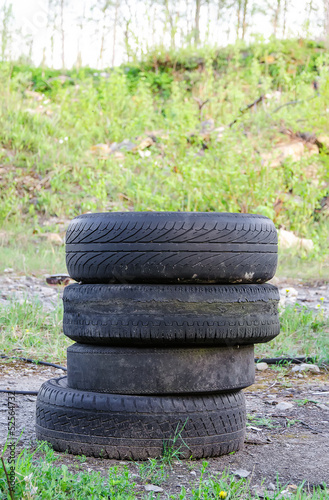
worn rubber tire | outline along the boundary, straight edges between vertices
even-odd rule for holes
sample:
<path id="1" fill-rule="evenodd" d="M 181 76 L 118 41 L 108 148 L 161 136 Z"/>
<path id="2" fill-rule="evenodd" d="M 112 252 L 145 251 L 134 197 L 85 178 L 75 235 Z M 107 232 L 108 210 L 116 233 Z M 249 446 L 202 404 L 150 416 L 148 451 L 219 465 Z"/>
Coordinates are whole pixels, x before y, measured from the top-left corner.
<path id="1" fill-rule="evenodd" d="M 117 212 L 107 213 L 85 214 L 77 217 L 70 223 L 66 236 L 66 261 L 69 274 L 76 281 L 86 283 L 255 283 L 266 282 L 274 276 L 277 264 L 277 232 L 272 221 L 265 217 L 258 215 L 223 213 L 171 212 Z"/>
<path id="2" fill-rule="evenodd" d="M 85 285 L 73 284 L 65 288 L 63 298 L 64 307 L 63 328 L 65 335 L 78 342 L 85 343 L 124 346 L 202 346 L 209 345 L 216 346 L 252 344 L 269 341 L 279 334 L 280 329 L 278 312 L 279 290 L 271 284 L 256 285 Z"/>
<path id="3" fill-rule="evenodd" d="M 96 393 L 74 390 L 67 387 L 67 381 L 65 377 L 44 382 L 39 392 L 36 407 L 36 439 L 47 441 L 58 451 L 97 457 L 101 456 L 106 458 L 143 460 L 160 456 L 163 452 L 165 442 L 176 449 L 180 447 L 181 458 L 193 458 L 213 457 L 239 450 L 243 445 L 246 421 L 246 414 L 244 394 L 240 391 L 214 395 L 174 397 L 162 396 L 130 396 Z M 173 444 L 173 439 L 176 434 L 177 439 Z"/>
<path id="4" fill-rule="evenodd" d="M 69 387 L 80 390 L 89 391 L 136 395 L 152 395 L 185 394 L 219 392 L 241 389 L 252 385 L 255 379 L 254 346 L 232 347 L 184 348 L 136 348 L 97 346 L 74 344 L 67 349 L 67 378 Z"/>

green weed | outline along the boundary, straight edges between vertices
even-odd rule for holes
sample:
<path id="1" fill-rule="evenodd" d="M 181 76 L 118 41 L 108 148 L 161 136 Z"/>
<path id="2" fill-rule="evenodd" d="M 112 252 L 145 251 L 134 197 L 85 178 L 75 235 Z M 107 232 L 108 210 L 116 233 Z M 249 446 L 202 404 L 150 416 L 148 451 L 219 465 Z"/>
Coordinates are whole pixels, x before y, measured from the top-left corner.
<path id="1" fill-rule="evenodd" d="M 152 493 L 148 495 L 138 490 L 129 465 L 109 467 L 102 460 L 102 473 L 93 471 L 93 469 L 82 463 L 74 465 L 74 458 L 69 466 L 68 459 L 63 453 L 60 457 L 45 443 L 40 443 L 34 451 L 30 448 L 24 449 L 18 454 L 15 466 L 15 498 L 33 498 L 37 500 L 55 498 L 61 500 L 69 498 L 73 499 L 88 498 L 95 499 L 132 500 L 136 498 L 146 499 L 159 498 Z M 242 498 L 249 500 L 261 498 L 254 492 L 249 479 L 239 479 L 228 471 L 213 473 L 209 468 L 209 463 L 203 460 L 200 470 L 200 477 L 196 480 L 188 475 L 189 491 L 183 486 L 179 492 L 169 493 L 170 484 L 166 484 L 167 476 L 161 483 L 166 497 L 178 500 L 210 500 L 217 499 L 238 500 Z M 273 499 L 285 498 L 285 493 L 289 491 L 289 499 L 296 500 L 324 500 L 328 497 L 325 485 L 310 492 L 305 491 L 303 484 L 299 485 L 295 491 L 291 491 L 277 481 L 276 490 L 267 493 L 265 487 L 262 497 L 268 500 Z M 7 480 L 4 468 L 9 471 L 9 463 L 4 459 L 4 466 L 0 463 L 0 498 L 10 498 Z M 161 470 L 161 465 L 155 461 L 151 465 L 154 473 L 157 467 Z M 146 481 L 151 478 L 146 474 L 141 480 Z"/>
<path id="2" fill-rule="evenodd" d="M 263 426 L 268 428 L 271 429 L 278 427 L 271 418 L 267 417 L 260 417 L 256 415 L 247 414 L 247 427 L 252 425 L 253 426 Z"/>
<path id="3" fill-rule="evenodd" d="M 160 485 L 167 480 L 169 474 L 168 465 L 164 463 L 161 459 L 148 459 L 147 463 L 139 463 L 139 471 L 141 479 L 146 483 L 152 483 L 150 484 Z"/>
<path id="4" fill-rule="evenodd" d="M 90 470 L 72 473 L 66 464 L 56 465 L 57 458 L 54 452 L 46 443 L 42 443 L 33 451 L 26 449 L 20 452 L 16 461 L 15 480 L 15 498 L 55 499 L 80 498 L 103 499 L 132 500 L 136 498 L 134 490 L 135 485 L 127 468 L 119 471 L 117 467 L 109 468 L 107 475 L 103 476 L 99 473 Z M 0 466 L 0 498 L 7 498 L 8 488 L 4 468 Z"/>
<path id="5" fill-rule="evenodd" d="M 63 310 L 61 300 L 59 300 L 56 308 L 50 312 L 44 310 L 42 303 L 36 300 L 32 302 L 25 300 L 21 303 L 14 300 L 7 305 L 0 305 L 0 352 L 9 355 L 28 357 L 53 362 L 65 362 L 66 358 L 66 347 L 72 343 L 62 334 L 62 322 Z"/>
<path id="6" fill-rule="evenodd" d="M 0 273 L 9 268 L 13 269 L 17 273 L 27 275 L 34 275 L 41 276 L 48 274 L 66 273 L 65 254 L 64 245 L 59 245 L 47 239 L 47 234 L 52 233 L 58 233 L 58 225 L 41 227 L 35 221 L 29 225 L 20 223 L 14 226 L 13 223 L 4 225 L 0 231 Z M 61 232 L 63 225 L 61 224 Z"/>
<path id="7" fill-rule="evenodd" d="M 256 357 L 305 356 L 315 356 L 317 363 L 328 361 L 329 343 L 329 319 L 326 317 L 320 303 L 318 311 L 313 311 L 306 307 L 297 303 L 294 305 L 287 305 L 280 314 L 281 332 L 279 336 L 266 344 L 257 344 L 255 347 Z"/>

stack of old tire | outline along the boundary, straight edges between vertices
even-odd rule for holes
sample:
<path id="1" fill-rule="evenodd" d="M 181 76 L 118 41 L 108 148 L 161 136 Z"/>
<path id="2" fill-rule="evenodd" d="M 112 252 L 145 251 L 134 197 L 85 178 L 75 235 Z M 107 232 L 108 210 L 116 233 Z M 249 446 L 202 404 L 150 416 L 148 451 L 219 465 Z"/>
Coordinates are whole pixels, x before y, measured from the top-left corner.
<path id="1" fill-rule="evenodd" d="M 80 215 L 70 223 L 66 237 L 67 272 L 79 283 L 65 287 L 63 333 L 76 342 L 67 349 L 67 377 L 47 381 L 40 390 L 37 401 L 36 430 L 38 439 L 50 442 L 56 450 L 79 454 L 117 458 L 144 459 L 161 455 L 165 447 L 179 448 L 180 457 L 212 457 L 238 450 L 243 445 L 246 423 L 246 411 L 242 389 L 254 383 L 254 343 L 271 341 L 279 332 L 278 304 L 279 296 L 277 287 L 264 283 L 273 277 L 277 263 L 277 232 L 271 220 L 259 215 L 220 213 L 122 212 Z"/>

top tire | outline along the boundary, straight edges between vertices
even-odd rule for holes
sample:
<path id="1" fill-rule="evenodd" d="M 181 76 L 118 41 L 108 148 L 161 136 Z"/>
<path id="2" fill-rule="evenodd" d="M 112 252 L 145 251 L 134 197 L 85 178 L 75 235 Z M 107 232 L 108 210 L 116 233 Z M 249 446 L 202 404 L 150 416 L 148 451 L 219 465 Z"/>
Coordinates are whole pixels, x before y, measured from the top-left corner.
<path id="1" fill-rule="evenodd" d="M 69 274 L 76 281 L 86 283 L 264 283 L 274 276 L 277 264 L 277 232 L 272 221 L 264 216 L 258 215 L 225 213 L 171 212 L 116 212 L 106 213 L 85 214 L 77 217 L 70 223 L 66 236 L 66 261 Z"/>

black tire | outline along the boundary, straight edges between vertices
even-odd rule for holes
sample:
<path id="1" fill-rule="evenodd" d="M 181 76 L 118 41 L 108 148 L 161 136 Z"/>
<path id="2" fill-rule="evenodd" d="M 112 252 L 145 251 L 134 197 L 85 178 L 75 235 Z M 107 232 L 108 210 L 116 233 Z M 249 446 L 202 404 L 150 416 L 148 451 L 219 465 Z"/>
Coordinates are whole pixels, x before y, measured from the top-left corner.
<path id="1" fill-rule="evenodd" d="M 242 391 L 237 391 L 225 394 L 206 396 L 165 397 L 157 396 L 131 396 L 91 393 L 71 389 L 67 387 L 66 377 L 58 379 L 52 379 L 43 384 L 38 394 L 36 408 L 36 436 L 38 440 L 48 441 L 55 450 L 106 458 L 143 460 L 160 456 L 164 450 L 164 443 L 180 449 L 181 458 L 193 458 L 213 457 L 239 450 L 243 444 L 245 432 L 246 417 L 245 400 Z M 175 435 L 177 439 L 173 442 Z"/>
<path id="2" fill-rule="evenodd" d="M 78 342 L 85 343 L 124 346 L 190 346 L 251 344 L 269 341 L 279 334 L 280 329 L 278 312 L 279 290 L 272 285 L 148 285 L 82 285 L 74 284 L 66 287 L 63 294 L 64 308 L 63 327 L 65 335 Z"/>
<path id="3" fill-rule="evenodd" d="M 89 391 L 136 395 L 148 394 L 153 395 L 184 394 L 219 392 L 241 389 L 253 385 L 255 378 L 254 353 L 253 346 L 235 347 L 181 348 L 177 349 L 169 348 L 133 348 L 98 346 L 91 346 L 80 344 L 75 344 L 67 349 L 67 378 L 69 387 L 80 390 Z"/>
<path id="4" fill-rule="evenodd" d="M 277 264 L 277 232 L 271 219 L 258 215 L 220 213 L 174 212 L 118 212 L 108 213 L 86 214 L 76 217 L 69 225 L 66 236 L 66 259 L 68 271 L 71 277 L 79 282 L 91 283 L 264 283 L 274 276 Z"/>

